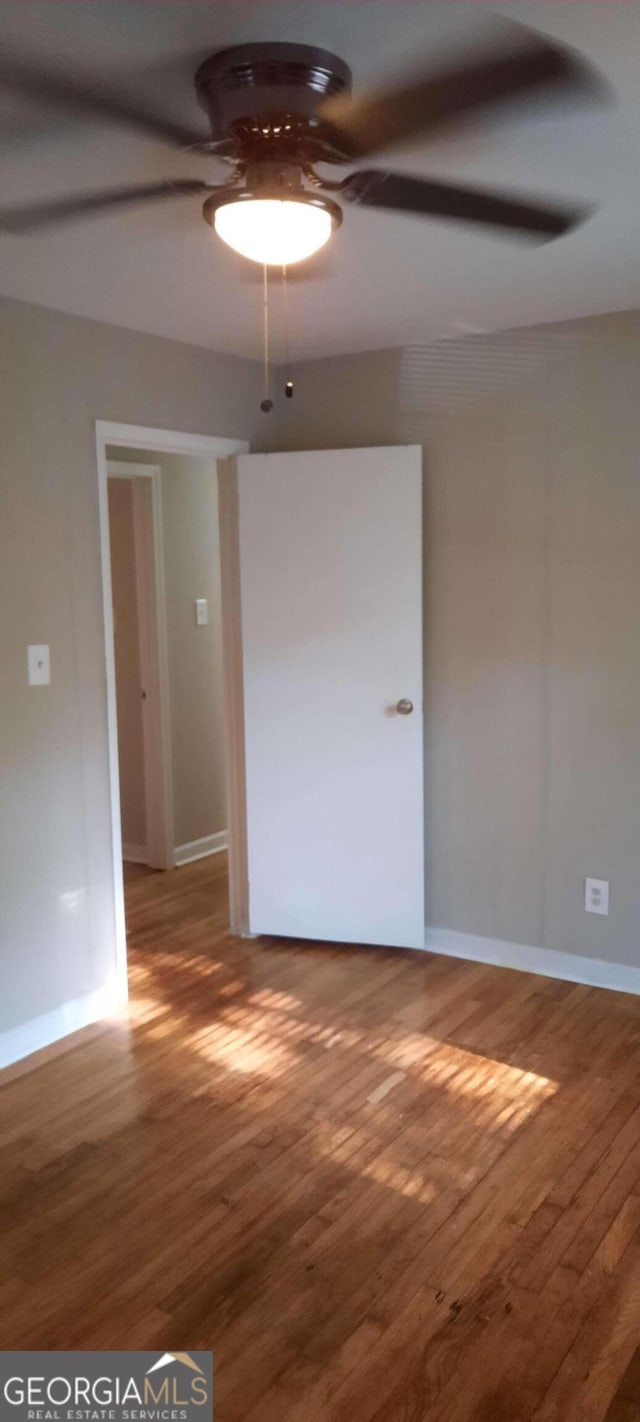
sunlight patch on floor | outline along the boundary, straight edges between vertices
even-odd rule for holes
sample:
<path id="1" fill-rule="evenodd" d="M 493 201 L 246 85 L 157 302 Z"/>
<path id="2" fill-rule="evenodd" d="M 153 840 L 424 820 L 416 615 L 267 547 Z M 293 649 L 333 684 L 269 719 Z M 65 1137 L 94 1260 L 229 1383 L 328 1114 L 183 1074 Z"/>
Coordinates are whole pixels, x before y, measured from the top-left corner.
<path id="1" fill-rule="evenodd" d="M 205 1060 L 231 1071 L 247 1075 L 255 1074 L 272 1078 L 279 1076 L 292 1067 L 294 1056 L 292 1049 L 276 1036 L 265 1032 L 258 1032 L 222 1024 L 214 1030 L 206 1029 L 187 1038 L 188 1046 Z"/>

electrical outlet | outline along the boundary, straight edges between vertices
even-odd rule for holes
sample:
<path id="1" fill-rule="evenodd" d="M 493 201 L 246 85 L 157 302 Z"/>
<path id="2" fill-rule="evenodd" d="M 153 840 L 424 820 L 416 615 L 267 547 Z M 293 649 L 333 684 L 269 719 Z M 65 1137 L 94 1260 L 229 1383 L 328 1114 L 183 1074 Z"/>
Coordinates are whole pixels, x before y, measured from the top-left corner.
<path id="1" fill-rule="evenodd" d="M 205 598 L 198 598 L 195 602 L 195 622 L 197 626 L 203 626 L 208 625 L 209 618 L 208 609 L 208 600 Z"/>
<path id="2" fill-rule="evenodd" d="M 585 878 L 585 908 L 586 912 L 607 916 L 609 912 L 609 881 L 592 878 Z"/>

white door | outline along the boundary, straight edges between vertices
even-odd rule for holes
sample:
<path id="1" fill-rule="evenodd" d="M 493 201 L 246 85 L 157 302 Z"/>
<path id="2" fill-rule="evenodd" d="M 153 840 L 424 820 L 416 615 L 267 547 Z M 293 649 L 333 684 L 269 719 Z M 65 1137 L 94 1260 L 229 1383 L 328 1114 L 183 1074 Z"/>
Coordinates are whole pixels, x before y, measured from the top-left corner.
<path id="1" fill-rule="evenodd" d="M 424 946 L 421 474 L 421 450 L 416 446 L 245 456 L 237 460 L 245 731 L 249 924 L 252 933 L 403 946 Z"/>

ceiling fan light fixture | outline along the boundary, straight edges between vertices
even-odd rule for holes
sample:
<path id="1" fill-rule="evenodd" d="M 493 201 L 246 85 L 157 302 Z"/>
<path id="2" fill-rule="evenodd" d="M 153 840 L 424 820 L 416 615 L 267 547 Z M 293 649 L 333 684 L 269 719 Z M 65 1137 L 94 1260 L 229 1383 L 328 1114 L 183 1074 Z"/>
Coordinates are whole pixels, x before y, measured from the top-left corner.
<path id="1" fill-rule="evenodd" d="M 243 192 L 211 205 L 214 212 L 209 211 L 211 200 L 205 204 L 205 216 L 213 225 L 219 237 L 241 255 L 262 265 L 289 266 L 308 258 L 324 246 L 341 220 L 341 210 L 337 204 L 314 194 L 283 198 L 265 197 Z"/>

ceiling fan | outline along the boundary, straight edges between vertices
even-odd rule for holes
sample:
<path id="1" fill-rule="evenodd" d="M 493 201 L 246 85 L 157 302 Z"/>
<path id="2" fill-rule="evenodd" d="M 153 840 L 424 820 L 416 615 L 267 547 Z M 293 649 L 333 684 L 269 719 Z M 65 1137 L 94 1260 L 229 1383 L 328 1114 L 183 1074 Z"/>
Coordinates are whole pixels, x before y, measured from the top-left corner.
<path id="1" fill-rule="evenodd" d="M 480 225 L 545 241 L 572 230 L 588 213 L 586 207 L 548 205 L 498 193 L 401 174 L 386 168 L 360 168 L 337 180 L 320 175 L 317 165 L 348 166 L 406 140 L 430 136 L 449 124 L 472 121 L 478 113 L 544 91 L 568 98 L 598 92 L 596 77 L 576 53 L 522 27 L 511 26 L 516 41 L 453 66 L 428 71 L 404 87 L 384 89 L 364 98 L 352 98 L 352 73 L 346 64 L 333 54 L 307 45 L 281 42 L 245 44 L 215 53 L 198 67 L 195 77 L 196 97 L 209 118 L 210 134 L 203 137 L 96 88 L 7 62 L 0 63 L 0 84 L 24 97 L 71 110 L 77 116 L 94 114 L 142 130 L 181 148 L 212 156 L 231 165 L 227 182 L 220 184 L 189 178 L 81 194 L 0 211 L 0 230 L 17 233 L 40 230 L 58 223 L 140 203 L 185 195 L 204 196 L 203 216 L 225 242 L 246 257 L 265 265 L 289 266 L 320 250 L 343 219 L 339 199 L 346 204 Z"/>

